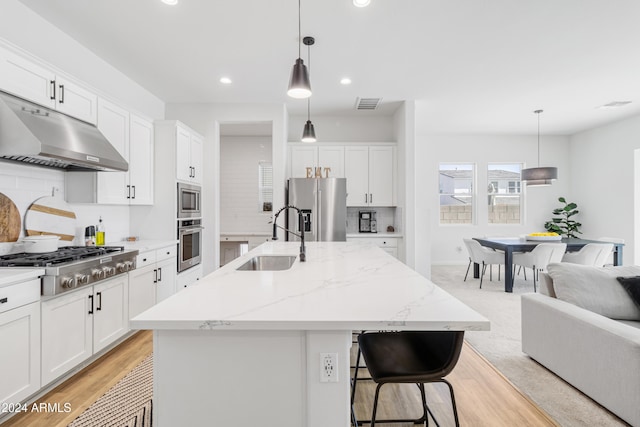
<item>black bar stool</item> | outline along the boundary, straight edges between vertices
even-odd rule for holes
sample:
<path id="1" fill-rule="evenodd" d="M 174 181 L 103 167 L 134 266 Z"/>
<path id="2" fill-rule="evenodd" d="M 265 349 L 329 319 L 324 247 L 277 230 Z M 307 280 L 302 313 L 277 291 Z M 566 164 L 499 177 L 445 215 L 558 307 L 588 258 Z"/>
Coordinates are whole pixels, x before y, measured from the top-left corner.
<path id="1" fill-rule="evenodd" d="M 456 427 L 459 423 L 453 388 L 444 377 L 452 371 L 458 361 L 462 346 L 464 335 L 464 331 L 401 331 L 399 332 L 372 332 L 360 334 L 358 338 L 359 348 L 372 378 L 377 384 L 371 421 L 371 427 L 375 426 L 378 400 L 381 386 L 388 383 L 415 383 L 420 390 L 424 414 L 422 418 L 414 421 L 428 424 L 428 417 L 430 414 L 438 427 L 439 424 L 427 406 L 424 387 L 424 383 L 440 382 L 445 383 L 449 388 Z M 407 422 L 407 420 L 381 420 L 378 422 Z M 368 421 L 356 421 L 360 424 Z"/>

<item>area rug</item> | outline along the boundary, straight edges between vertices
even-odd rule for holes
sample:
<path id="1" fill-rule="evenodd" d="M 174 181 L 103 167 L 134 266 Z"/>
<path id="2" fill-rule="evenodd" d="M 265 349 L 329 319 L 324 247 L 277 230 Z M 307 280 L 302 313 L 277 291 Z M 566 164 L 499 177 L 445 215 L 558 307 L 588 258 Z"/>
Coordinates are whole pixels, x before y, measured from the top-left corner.
<path id="1" fill-rule="evenodd" d="M 151 354 L 145 359 L 72 422 L 67 427 L 150 427 L 152 423 L 153 363 L 153 358 Z"/>
<path id="2" fill-rule="evenodd" d="M 479 279 L 474 279 L 470 270 L 468 280 L 464 281 L 466 266 L 433 266 L 431 280 L 439 286 L 490 320 L 491 324 L 491 332 L 467 332 L 464 338 L 517 387 L 563 427 L 601 426 L 627 426 L 624 422 L 522 352 L 521 347 L 521 325 L 520 296 L 525 293 L 533 292 L 533 283 L 529 274 L 526 282 L 522 276 L 517 276 L 514 284 L 513 293 L 504 293 L 504 282 L 497 280 L 497 267 L 494 268 L 493 281 L 489 280 L 489 273 L 484 277 L 482 289 L 479 288 Z"/>

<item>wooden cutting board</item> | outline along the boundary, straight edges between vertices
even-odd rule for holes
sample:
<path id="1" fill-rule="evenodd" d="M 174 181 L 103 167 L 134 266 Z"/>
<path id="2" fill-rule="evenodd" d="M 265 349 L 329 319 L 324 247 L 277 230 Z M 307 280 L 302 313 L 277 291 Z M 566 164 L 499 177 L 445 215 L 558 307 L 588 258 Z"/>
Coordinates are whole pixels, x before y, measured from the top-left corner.
<path id="1" fill-rule="evenodd" d="M 2 193 L 0 193 L 0 242 L 13 242 L 17 241 L 21 230 L 21 216 L 16 206 L 11 199 Z"/>
<path id="2" fill-rule="evenodd" d="M 62 199 L 58 197 L 48 196 L 37 199 L 28 209 L 25 216 L 25 231 L 27 236 L 38 235 L 58 235 L 62 241 L 73 241 L 75 237 L 76 227 L 76 216 L 69 205 Z"/>

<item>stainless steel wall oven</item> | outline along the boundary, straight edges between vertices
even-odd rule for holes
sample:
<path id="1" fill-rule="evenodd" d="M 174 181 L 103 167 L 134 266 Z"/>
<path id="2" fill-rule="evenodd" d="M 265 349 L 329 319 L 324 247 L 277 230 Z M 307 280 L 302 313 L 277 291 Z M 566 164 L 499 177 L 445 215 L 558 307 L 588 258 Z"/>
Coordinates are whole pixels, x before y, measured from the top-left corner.
<path id="1" fill-rule="evenodd" d="M 178 273 L 201 263 L 202 243 L 202 234 L 203 228 L 201 224 L 201 219 L 178 219 L 178 257 Z"/>

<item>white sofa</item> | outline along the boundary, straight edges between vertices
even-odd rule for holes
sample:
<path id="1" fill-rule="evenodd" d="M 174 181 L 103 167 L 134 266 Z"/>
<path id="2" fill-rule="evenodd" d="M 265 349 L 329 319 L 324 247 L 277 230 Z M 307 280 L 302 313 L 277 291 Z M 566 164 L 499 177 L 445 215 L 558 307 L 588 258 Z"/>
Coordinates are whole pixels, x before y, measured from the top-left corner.
<path id="1" fill-rule="evenodd" d="M 601 268 L 565 263 L 548 265 L 548 274 L 541 274 L 539 293 L 522 295 L 522 351 L 546 367 L 622 419 L 634 426 L 640 426 L 640 308 L 615 277 L 640 276 L 640 266 L 605 267 Z"/>

